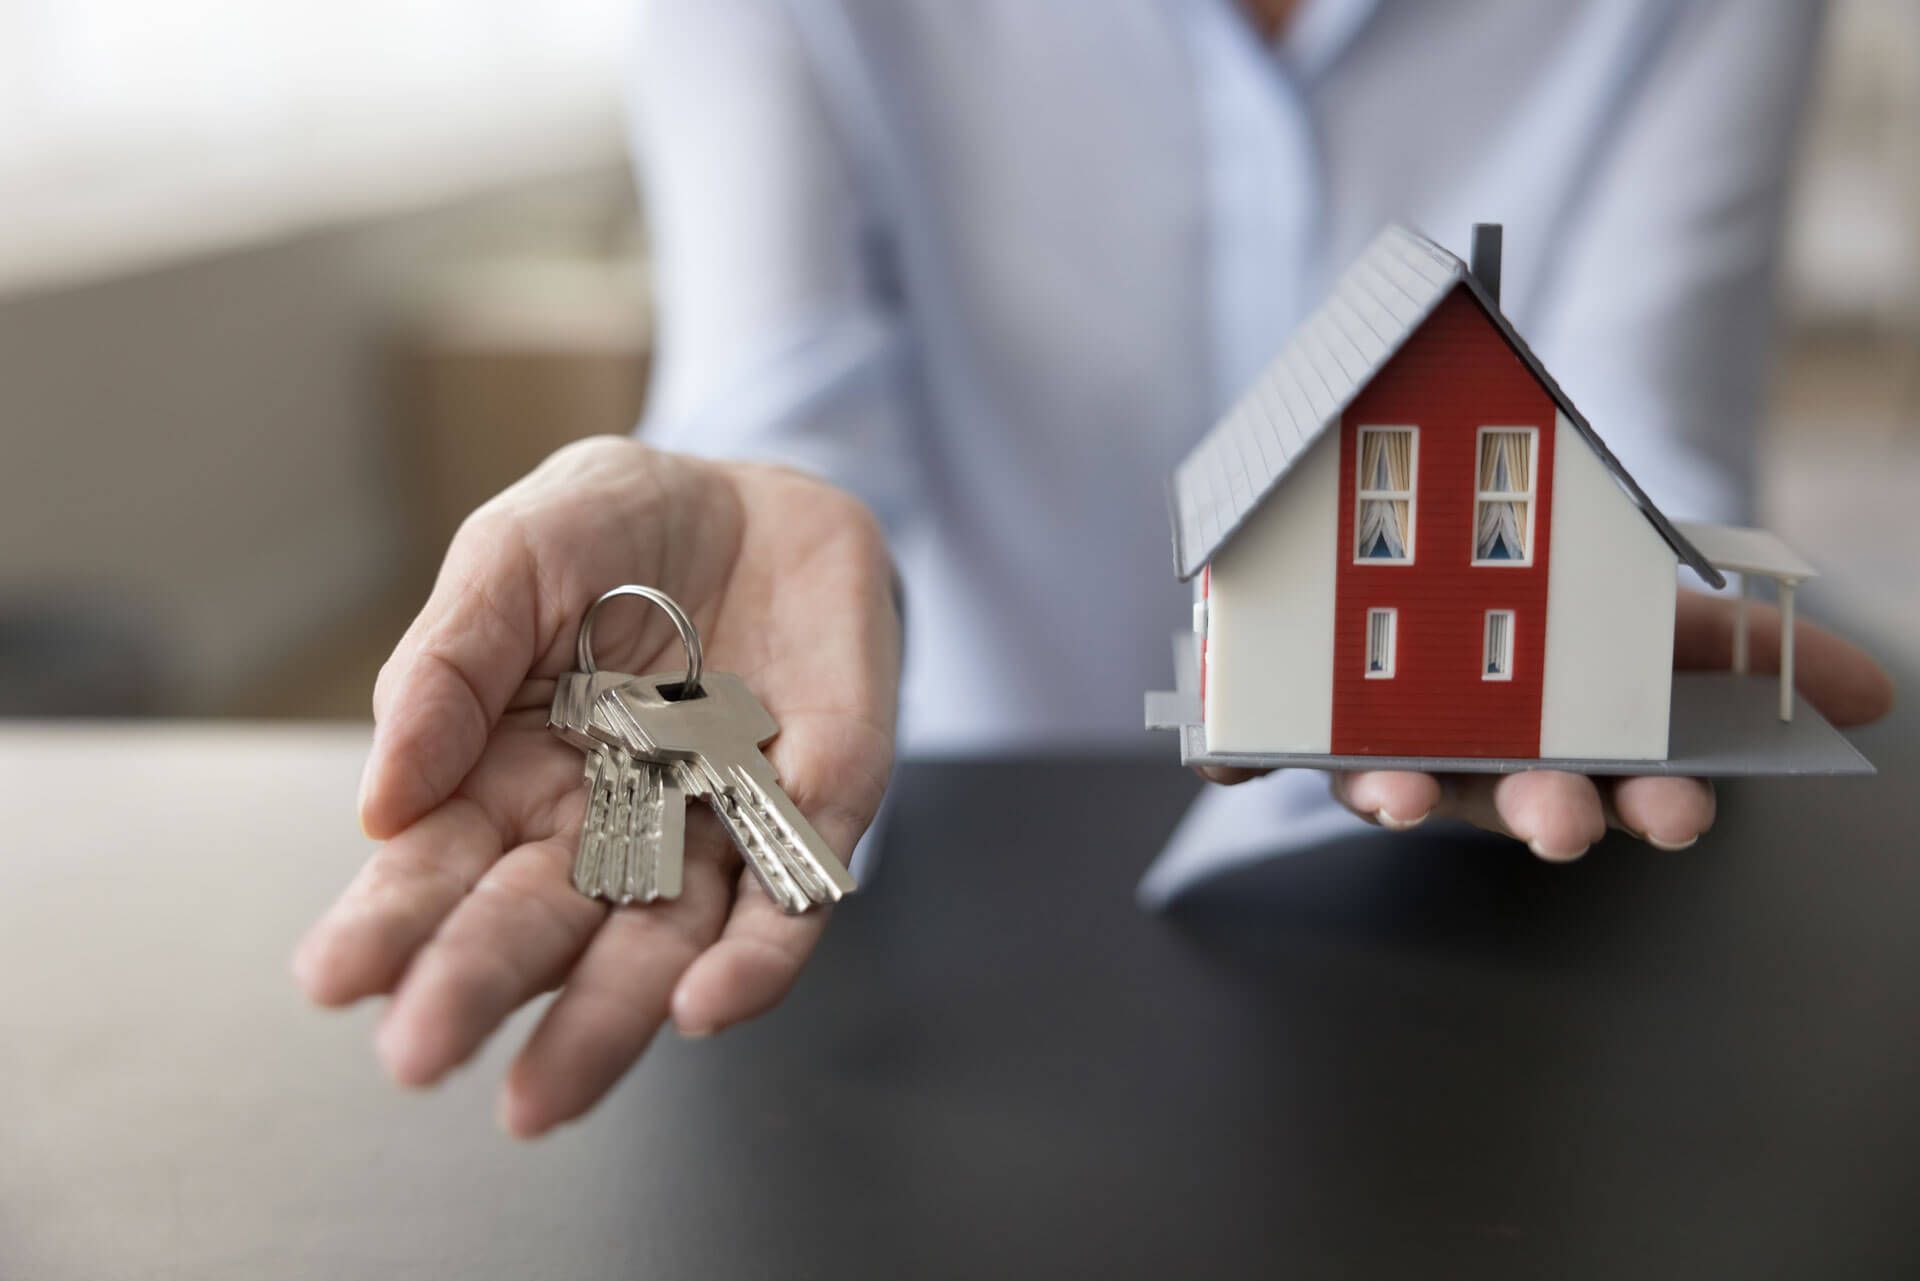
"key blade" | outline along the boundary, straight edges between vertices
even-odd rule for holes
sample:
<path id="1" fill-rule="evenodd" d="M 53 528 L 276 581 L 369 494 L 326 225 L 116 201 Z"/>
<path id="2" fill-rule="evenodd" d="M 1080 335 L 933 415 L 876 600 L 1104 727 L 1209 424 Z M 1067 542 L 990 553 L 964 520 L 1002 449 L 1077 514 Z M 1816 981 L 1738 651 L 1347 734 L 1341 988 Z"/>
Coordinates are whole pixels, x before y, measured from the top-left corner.
<path id="1" fill-rule="evenodd" d="M 636 858 L 630 869 L 625 891 L 627 898 L 643 902 L 677 899 L 682 889 L 684 852 L 685 796 L 671 767 L 642 762 L 639 769 L 638 799 L 630 827 Z"/>
<path id="2" fill-rule="evenodd" d="M 572 882 L 579 892 L 591 896 L 595 894 L 598 886 L 607 806 L 610 796 L 609 775 L 612 765 L 605 752 L 597 749 L 589 755 L 587 807 L 583 815 L 581 832 L 572 871 Z"/>
<path id="3" fill-rule="evenodd" d="M 771 766 L 757 755 L 752 762 L 734 763 L 727 771 L 727 795 L 737 802 L 743 821 L 754 827 L 774 852 L 787 876 L 803 891 L 810 905 L 831 904 L 858 888 L 848 869 L 774 778 Z"/>
<path id="4" fill-rule="evenodd" d="M 727 833 L 765 891 L 784 914 L 793 915 L 804 913 L 813 904 L 810 896 L 795 880 L 774 844 L 762 829 L 748 820 L 734 797 L 722 791 L 710 797 L 713 809 Z"/>
<path id="5" fill-rule="evenodd" d="M 596 896 L 611 902 L 619 903 L 625 899 L 625 887 L 636 853 L 631 833 L 637 772 L 630 758 L 615 756 L 616 770 L 613 783 L 613 800 L 607 823 L 607 848 L 602 860 Z"/>

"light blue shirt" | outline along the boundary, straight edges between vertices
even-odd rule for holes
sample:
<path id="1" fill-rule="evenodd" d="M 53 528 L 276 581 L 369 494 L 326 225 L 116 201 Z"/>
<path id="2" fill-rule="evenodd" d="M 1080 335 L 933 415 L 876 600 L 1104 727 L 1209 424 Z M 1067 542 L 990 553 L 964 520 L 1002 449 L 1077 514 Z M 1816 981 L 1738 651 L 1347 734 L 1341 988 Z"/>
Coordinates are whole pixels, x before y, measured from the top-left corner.
<path id="1" fill-rule="evenodd" d="M 661 445 L 783 461 L 817 472 L 865 497 L 891 530 L 910 609 L 902 746 L 915 753 L 1139 741 L 1142 692 L 1170 681 L 1170 635 L 1185 624 L 1189 597 L 1172 572 L 1164 488 L 1167 473 L 1276 350 L 1342 267 L 1389 220 L 1419 227 L 1463 253 L 1472 222 L 1505 223 L 1504 307 L 1608 443 L 1666 511 L 1714 520 L 1747 515 L 1786 177 L 1821 13 L 1815 0 L 1308 0 L 1280 47 L 1267 46 L 1231 0 L 647 0 L 633 85 L 636 150 L 657 254 L 660 336 L 655 391 L 643 431 Z"/>

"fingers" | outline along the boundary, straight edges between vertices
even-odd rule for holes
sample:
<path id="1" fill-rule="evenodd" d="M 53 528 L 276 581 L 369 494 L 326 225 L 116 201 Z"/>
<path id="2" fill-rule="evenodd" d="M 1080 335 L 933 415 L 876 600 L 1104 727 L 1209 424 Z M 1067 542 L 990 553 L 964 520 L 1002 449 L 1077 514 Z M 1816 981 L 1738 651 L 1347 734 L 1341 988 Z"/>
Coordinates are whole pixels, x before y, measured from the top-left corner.
<path id="1" fill-rule="evenodd" d="M 1606 833 L 1606 818 L 1600 795 L 1593 781 L 1585 776 L 1549 770 L 1533 770 L 1505 775 L 1461 775 L 1450 777 L 1440 812 L 1523 842 L 1539 858 L 1552 862 L 1568 862 L 1578 858 Z"/>
<path id="2" fill-rule="evenodd" d="M 710 1035 L 765 1012 L 787 995 L 826 927 L 828 913 L 817 911 L 793 918 L 782 913 L 749 872 L 742 869 L 736 903 L 719 940 L 695 960 L 672 994 L 672 1015 L 677 1027 L 688 1036 Z M 801 721 L 781 748 L 780 764 L 794 800 L 831 849 L 846 862 L 878 810 L 886 783 L 886 747 L 869 732 L 830 729 Z"/>
<path id="3" fill-rule="evenodd" d="M 829 914 L 820 910 L 796 917 L 783 914 L 747 871 L 742 871 L 735 908 L 717 942 L 695 959 L 672 993 L 672 1016 L 677 1028 L 687 1036 L 709 1036 L 765 1012 L 788 995 L 824 930 Z"/>
<path id="4" fill-rule="evenodd" d="M 1424 822 L 1440 803 L 1442 796 L 1441 784 L 1433 775 L 1421 772 L 1374 770 L 1336 773 L 1329 781 L 1333 794 L 1340 803 L 1361 818 L 1393 831 L 1408 830 Z"/>
<path id="5" fill-rule="evenodd" d="M 1207 781 L 1226 786 L 1234 786 L 1264 775 L 1270 771 L 1224 766 L 1200 766 L 1195 768 L 1195 773 Z"/>
<path id="6" fill-rule="evenodd" d="M 1712 826 L 1716 812 L 1716 798 L 1711 784 L 1701 779 L 1649 776 L 1619 780 L 1611 786 L 1611 804 L 1620 826 L 1659 850 L 1678 850 L 1690 847 Z"/>
<path id="7" fill-rule="evenodd" d="M 672 994 L 694 958 L 718 937 L 730 901 L 733 860 L 721 857 L 722 836 L 714 829 L 699 834 L 690 829 L 690 850 L 681 897 L 673 903 L 623 907 L 612 912 L 592 940 L 511 1067 L 499 1100 L 501 1126 L 518 1137 L 535 1137 L 593 1107 L 644 1052 L 668 1016 Z"/>
<path id="8" fill-rule="evenodd" d="M 1891 678 L 1872 656 L 1855 644 L 1809 621 L 1795 620 L 1795 687 L 1824 716 L 1838 726 L 1860 725 L 1879 719 L 1891 709 L 1894 693 Z M 1675 668 L 1681 670 L 1723 670 L 1731 668 L 1736 601 L 1683 590 L 1679 595 L 1676 615 Z M 1780 660 L 1781 617 L 1775 605 L 1749 601 L 1749 665 L 1754 672 L 1778 673 Z"/>
<path id="9" fill-rule="evenodd" d="M 687 877 L 681 898 L 672 904 L 617 910 L 594 937 L 512 1067 L 500 1101 L 500 1121 L 510 1133 L 531 1138 L 588 1111 L 646 1050 L 668 1016 L 685 1036 L 708 1036 L 763 1013 L 788 994 L 826 926 L 827 913 L 785 916 L 738 861 L 710 813 L 689 815 Z M 874 815 L 884 778 L 862 786 L 850 767 L 833 788 L 841 804 L 808 804 L 807 791 L 796 782 L 796 796 L 828 843 L 844 859 Z M 800 778 L 821 776 L 819 766 L 835 759 L 817 745 L 794 754 L 816 768 L 796 771 Z"/>
<path id="10" fill-rule="evenodd" d="M 1598 783 L 1585 776 L 1543 769 L 1504 775 L 1453 775 L 1444 782 L 1428 774 L 1396 771 L 1365 771 L 1334 775 L 1331 786 L 1337 799 L 1356 815 L 1392 830 L 1406 830 L 1436 812 L 1524 842 L 1540 858 L 1557 863 L 1575 860 L 1605 835 L 1610 807 L 1622 828 L 1659 849 L 1676 850 L 1693 845 L 1715 820 L 1715 798 L 1711 785 L 1698 779 L 1656 776 L 1607 781 L 1605 798 Z"/>
<path id="11" fill-rule="evenodd" d="M 577 820 L 564 834 L 518 847 L 495 864 L 457 906 L 407 970 L 376 1038 L 376 1049 L 391 1076 L 402 1085 L 421 1086 L 434 1083 L 473 1054 L 498 1025 L 524 1002 L 556 986 L 606 917 L 606 907 L 574 891 L 568 877 L 577 833 Z"/>
<path id="12" fill-rule="evenodd" d="M 451 795 L 481 755 L 495 721 L 530 669 L 539 644 L 537 571 L 530 554 L 505 520 L 470 521 L 457 538 L 431 598 L 381 671 L 374 694 L 376 732 L 362 782 L 359 804 L 362 827 L 375 838 L 391 837 Z"/>
<path id="13" fill-rule="evenodd" d="M 294 953 L 294 976 L 309 998 L 322 1005 L 338 1006 L 391 990 L 415 952 L 429 938 L 503 850 L 499 831 L 480 807 L 469 800 L 456 798 L 378 850 L 330 911 L 311 928 Z"/>

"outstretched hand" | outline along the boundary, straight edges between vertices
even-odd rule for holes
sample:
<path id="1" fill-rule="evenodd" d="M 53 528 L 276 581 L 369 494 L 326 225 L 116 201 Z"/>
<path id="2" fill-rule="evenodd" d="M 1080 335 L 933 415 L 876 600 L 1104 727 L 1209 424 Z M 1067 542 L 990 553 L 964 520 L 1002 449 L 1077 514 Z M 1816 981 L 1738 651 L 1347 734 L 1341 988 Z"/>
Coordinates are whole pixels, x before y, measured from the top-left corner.
<path id="1" fill-rule="evenodd" d="M 1523 842 L 1542 860 L 1564 862 L 1579 858 L 1613 826 L 1659 849 L 1676 850 L 1693 845 L 1715 820 L 1715 796 L 1711 784 L 1701 779 L 1667 776 L 1601 778 L 1543 769 L 1503 775 L 1479 774 L 1437 775 L 1416 771 L 1378 770 L 1335 773 L 1330 786 L 1337 801 L 1366 821 L 1391 830 L 1408 830 L 1435 816 L 1459 819 Z M 1894 695 L 1888 674 L 1862 648 L 1816 625 L 1801 620 L 1795 628 L 1797 690 L 1827 719 L 1840 727 L 1869 723 L 1888 712 Z M 1676 670 L 1727 670 L 1732 664 L 1734 601 L 1682 590 L 1676 610 L 1675 664 Z M 1755 672 L 1778 672 L 1781 615 L 1773 606 L 1752 602 L 1750 609 L 1750 666 Z M 1208 778 L 1235 783 L 1253 775 L 1247 771 L 1207 770 Z"/>
<path id="2" fill-rule="evenodd" d="M 689 806 L 683 895 L 673 902 L 611 909 L 574 891 L 568 876 L 585 804 L 581 755 L 547 732 L 545 702 L 514 698 L 528 678 L 554 677 L 572 668 L 574 635 L 585 608 L 605 589 L 628 581 L 656 585 L 678 599 L 700 627 L 711 667 L 741 673 L 782 727 L 767 752 L 794 800 L 843 860 L 875 814 L 891 767 L 900 639 L 886 546 L 870 514 L 842 491 L 780 468 L 712 463 L 658 452 L 627 439 L 601 439 L 569 447 L 474 514 L 456 536 L 431 597 L 382 671 L 375 692 L 376 731 L 359 798 L 362 827 L 383 844 L 295 953 L 295 976 L 312 1000 L 331 1007 L 391 995 L 375 1041 L 380 1059 L 401 1084 L 430 1086 L 469 1058 L 513 1011 L 542 992 L 561 989 L 512 1063 L 500 1101 L 501 1124 L 527 1137 L 586 1112 L 612 1087 L 669 1018 L 685 1036 L 708 1035 L 767 1010 L 787 993 L 824 928 L 825 913 L 785 917 L 751 877 L 704 806 Z M 680 665 L 678 640 L 657 610 L 631 601 L 607 607 L 594 635 L 602 667 L 639 673 Z"/>

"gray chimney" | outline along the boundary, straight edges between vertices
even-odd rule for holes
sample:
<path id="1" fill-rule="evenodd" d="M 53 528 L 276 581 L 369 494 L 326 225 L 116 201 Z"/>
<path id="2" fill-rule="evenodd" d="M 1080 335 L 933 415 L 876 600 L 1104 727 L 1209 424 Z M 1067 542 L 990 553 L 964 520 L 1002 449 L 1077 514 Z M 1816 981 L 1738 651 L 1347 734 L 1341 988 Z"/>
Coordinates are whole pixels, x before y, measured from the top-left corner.
<path id="1" fill-rule="evenodd" d="M 1500 302 L 1503 229 L 1502 225 L 1481 223 L 1473 226 L 1470 265 L 1470 272 L 1496 304 Z"/>

